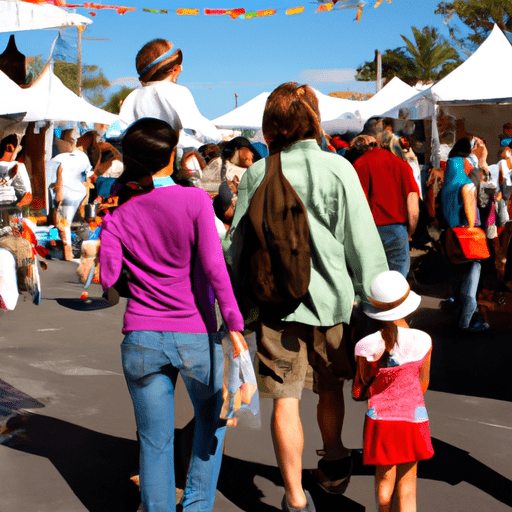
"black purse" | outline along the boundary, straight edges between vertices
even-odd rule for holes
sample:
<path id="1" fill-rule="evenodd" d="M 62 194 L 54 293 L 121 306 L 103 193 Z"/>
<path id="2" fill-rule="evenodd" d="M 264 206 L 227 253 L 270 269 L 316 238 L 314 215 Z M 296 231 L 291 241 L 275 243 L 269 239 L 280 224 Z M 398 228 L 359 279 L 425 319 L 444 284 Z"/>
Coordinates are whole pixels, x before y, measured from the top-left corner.
<path id="1" fill-rule="evenodd" d="M 118 279 L 114 285 L 106 290 L 103 294 L 103 298 L 108 301 L 110 305 L 115 305 L 119 303 L 119 297 L 129 298 L 133 298 L 128 286 L 128 282 L 131 281 L 131 275 L 129 270 L 123 265 L 120 275 Z"/>

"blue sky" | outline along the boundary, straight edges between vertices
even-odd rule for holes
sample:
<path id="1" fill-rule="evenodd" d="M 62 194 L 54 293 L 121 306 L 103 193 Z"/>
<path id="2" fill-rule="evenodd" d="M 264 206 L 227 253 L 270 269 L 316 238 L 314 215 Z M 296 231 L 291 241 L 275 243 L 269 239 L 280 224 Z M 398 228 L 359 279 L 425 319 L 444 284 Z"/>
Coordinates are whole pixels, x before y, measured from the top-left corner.
<path id="1" fill-rule="evenodd" d="M 319 3 L 312 0 L 254 0 L 247 3 L 230 0 L 114 0 L 97 3 L 136 7 L 137 11 L 120 15 L 109 9 L 96 10 L 96 17 L 91 17 L 88 9 L 76 9 L 77 13 L 90 17 L 93 22 L 83 34 L 85 38 L 105 38 L 109 40 L 82 40 L 82 59 L 84 63 L 99 65 L 110 81 L 135 76 L 135 54 L 146 42 L 157 37 L 169 39 L 184 53 L 183 70 L 178 82 L 190 88 L 203 115 L 213 119 L 235 108 L 235 92 L 240 106 L 263 91 L 270 91 L 283 82 L 296 81 L 309 84 L 324 93 L 350 90 L 374 93 L 375 85 L 352 81 L 355 69 L 365 61 L 373 59 L 375 50 L 384 50 L 404 45 L 400 33 L 412 39 L 411 25 L 421 29 L 426 25 L 437 27 L 447 37 L 442 16 L 433 14 L 440 0 L 384 0 L 378 8 L 374 8 L 375 0 L 367 0 L 360 23 L 354 21 L 357 9 L 334 9 L 330 12 L 314 13 Z M 16 37 L 19 50 L 28 55 L 48 54 L 55 31 L 19 32 Z M 249 19 L 232 19 L 228 16 L 204 16 L 203 8 L 229 9 L 243 6 L 247 10 L 277 9 L 275 16 Z M 177 16 L 176 8 L 200 8 L 199 16 Z M 284 14 L 287 8 L 305 6 L 304 13 L 291 16 Z M 168 10 L 168 15 L 143 12 L 143 8 Z M 7 43 L 8 34 L 0 34 L 0 53 Z"/>

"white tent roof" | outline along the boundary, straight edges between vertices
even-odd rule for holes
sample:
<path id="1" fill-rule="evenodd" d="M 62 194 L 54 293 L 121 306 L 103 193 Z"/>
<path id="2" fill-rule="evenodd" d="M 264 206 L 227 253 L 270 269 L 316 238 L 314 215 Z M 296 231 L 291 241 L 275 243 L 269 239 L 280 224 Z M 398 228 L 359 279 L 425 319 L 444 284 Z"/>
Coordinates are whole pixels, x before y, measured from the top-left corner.
<path id="1" fill-rule="evenodd" d="M 13 81 L 2 72 L 0 70 L 0 116 L 27 112 L 29 108 L 24 91 Z"/>
<path id="2" fill-rule="evenodd" d="M 61 80 L 47 67 L 33 85 L 24 90 L 29 105 L 33 105 L 32 109 L 28 111 L 24 121 L 75 121 L 79 122 L 111 124 L 119 117 L 96 107 L 79 97 L 64 85 Z"/>
<path id="3" fill-rule="evenodd" d="M 11 32 L 42 29 L 51 29 L 74 26 L 85 26 L 93 22 L 88 18 L 78 14 L 70 13 L 58 7 L 48 4 L 34 4 L 23 1 L 15 0 L 2 0 L 0 3 L 0 32 Z"/>
<path id="4" fill-rule="evenodd" d="M 239 128 L 253 129 L 256 130 L 261 128 L 264 109 L 267 99 L 270 94 L 269 92 L 263 92 L 246 103 L 226 114 L 217 118 L 212 121 L 218 127 L 234 129 Z M 361 102 L 359 102 L 332 97 L 324 94 L 313 88 L 319 102 L 319 108 L 323 127 L 323 122 L 335 119 L 347 112 L 353 114 Z"/>
<path id="5" fill-rule="evenodd" d="M 435 104 L 446 105 L 458 105 L 484 103 L 512 103 L 512 67 L 506 63 L 512 62 L 512 45 L 499 27 L 495 25 L 490 35 L 472 55 L 452 72 L 436 84 L 406 101 L 389 110 L 384 114 L 390 117 L 398 118 L 400 110 L 407 110 L 409 119 L 423 119 L 432 116 Z"/>
<path id="6" fill-rule="evenodd" d="M 379 116 L 391 109 L 396 105 L 405 101 L 418 93 L 418 92 L 415 88 L 410 86 L 397 77 L 394 77 L 391 81 L 384 86 L 380 91 L 366 101 L 362 102 L 359 111 L 364 121 L 374 116 Z"/>
<path id="7" fill-rule="evenodd" d="M 261 129 L 263 113 L 267 99 L 271 92 L 263 92 L 254 98 L 224 115 L 217 118 L 211 122 L 218 127 L 234 129 L 240 128 L 253 129 Z"/>
<path id="8" fill-rule="evenodd" d="M 34 84 L 27 88 L 21 88 L 0 71 L 0 89 L 2 93 L 0 97 L 0 116 L 24 113 L 23 122 L 40 121 L 71 121 L 110 124 L 116 120 L 117 116 L 96 107 L 76 95 L 63 84 L 48 67 L 43 72 Z"/>

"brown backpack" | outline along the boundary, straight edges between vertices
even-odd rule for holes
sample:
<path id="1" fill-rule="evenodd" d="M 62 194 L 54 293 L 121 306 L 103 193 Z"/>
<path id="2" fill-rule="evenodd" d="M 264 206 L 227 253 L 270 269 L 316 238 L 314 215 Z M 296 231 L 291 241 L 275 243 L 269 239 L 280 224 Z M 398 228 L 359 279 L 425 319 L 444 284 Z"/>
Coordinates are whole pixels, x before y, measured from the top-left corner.
<path id="1" fill-rule="evenodd" d="M 298 195 L 282 172 L 280 153 L 266 158 L 266 174 L 262 182 L 252 197 L 249 207 L 236 229 L 233 241 L 233 257 L 234 287 L 242 310 L 248 309 L 247 302 L 252 302 L 282 317 L 296 309 L 308 291 L 311 267 L 309 227 L 306 208 Z"/>

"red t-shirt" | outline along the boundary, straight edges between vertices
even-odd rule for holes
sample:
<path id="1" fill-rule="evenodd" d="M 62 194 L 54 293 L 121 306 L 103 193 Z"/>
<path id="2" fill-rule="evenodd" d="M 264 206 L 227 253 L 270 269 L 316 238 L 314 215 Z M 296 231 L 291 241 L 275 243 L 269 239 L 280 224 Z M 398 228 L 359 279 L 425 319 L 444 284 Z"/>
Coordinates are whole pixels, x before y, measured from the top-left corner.
<path id="1" fill-rule="evenodd" d="M 353 165 L 359 177 L 363 189 L 366 195 L 372 213 L 377 226 L 396 224 L 405 224 L 407 220 L 407 198 L 410 192 L 419 193 L 419 189 L 413 175 L 412 169 L 408 163 L 386 150 L 380 148 L 376 148 L 369 151 L 357 159 Z"/>

